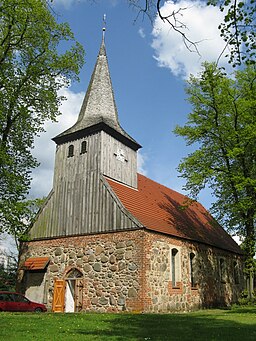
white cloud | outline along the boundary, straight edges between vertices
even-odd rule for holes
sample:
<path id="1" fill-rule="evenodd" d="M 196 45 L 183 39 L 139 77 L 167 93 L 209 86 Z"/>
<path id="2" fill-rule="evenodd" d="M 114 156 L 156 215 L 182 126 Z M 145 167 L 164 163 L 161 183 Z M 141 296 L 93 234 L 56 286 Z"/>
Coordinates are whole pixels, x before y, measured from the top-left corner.
<path id="1" fill-rule="evenodd" d="M 169 68 L 174 75 L 186 78 L 191 74 L 195 74 L 200 71 L 201 63 L 206 60 L 209 61 L 216 61 L 224 48 L 225 44 L 219 34 L 218 26 L 223 19 L 224 14 L 220 11 L 218 7 L 210 6 L 206 5 L 206 2 L 189 0 L 180 0 L 175 3 L 171 1 L 166 1 L 161 9 L 162 14 L 166 15 L 179 10 L 180 8 L 184 9 L 177 14 L 177 19 L 186 26 L 181 29 L 192 42 L 199 42 L 198 47 L 201 57 L 195 52 L 190 52 L 186 47 L 180 34 L 174 31 L 166 21 L 164 23 L 159 17 L 155 20 L 152 33 L 153 37 L 152 46 L 155 52 L 154 57 L 157 61 L 159 66 Z"/>
<path id="2" fill-rule="evenodd" d="M 146 36 L 143 28 L 141 26 L 138 31 L 138 32 L 141 37 L 141 38 L 145 38 L 145 36 Z"/>
<path id="3" fill-rule="evenodd" d="M 89 0 L 53 0 L 53 4 L 58 5 L 62 5 L 65 9 L 69 9 L 72 5 L 77 4 L 80 2 L 86 2 Z"/>
<path id="4" fill-rule="evenodd" d="M 236 235 L 231 237 L 235 240 L 236 243 L 240 245 L 243 241 L 244 240 L 240 239 L 242 238 Z"/>
<path id="5" fill-rule="evenodd" d="M 137 165 L 138 171 L 139 173 L 145 175 L 146 177 L 147 173 L 147 170 L 145 168 L 145 164 L 147 160 L 147 156 L 144 154 L 139 150 L 137 154 L 137 160 L 138 164 Z"/>
<path id="6" fill-rule="evenodd" d="M 0 233 L 0 255 L 4 255 L 7 256 L 6 262 L 7 260 L 8 262 L 8 256 L 15 257 L 15 259 L 18 255 L 18 252 L 16 244 L 13 236 L 9 235 L 6 233 Z"/>
<path id="7" fill-rule="evenodd" d="M 52 188 L 53 173 L 54 169 L 55 147 L 55 143 L 51 139 L 57 135 L 70 127 L 76 122 L 83 98 L 84 98 L 84 93 L 75 93 L 68 89 L 62 89 L 59 94 L 64 96 L 68 99 L 62 102 L 60 109 L 62 114 L 59 118 L 58 122 L 53 123 L 48 121 L 44 126 L 45 132 L 35 139 L 35 147 L 32 152 L 36 159 L 40 162 L 40 166 L 33 171 L 30 196 L 35 197 L 39 197 L 46 196 Z"/>

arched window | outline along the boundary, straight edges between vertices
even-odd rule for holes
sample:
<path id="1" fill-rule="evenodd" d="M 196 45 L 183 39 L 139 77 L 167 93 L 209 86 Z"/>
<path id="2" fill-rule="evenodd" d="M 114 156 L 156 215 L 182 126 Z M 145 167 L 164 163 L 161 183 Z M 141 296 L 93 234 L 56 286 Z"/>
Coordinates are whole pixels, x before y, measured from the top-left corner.
<path id="1" fill-rule="evenodd" d="M 224 258 L 220 258 L 219 263 L 220 278 L 221 282 L 225 283 L 226 281 L 226 267 Z"/>
<path id="2" fill-rule="evenodd" d="M 81 149 L 80 154 L 83 154 L 87 152 L 87 141 L 82 141 L 81 145 Z"/>
<path id="3" fill-rule="evenodd" d="M 83 277 L 83 275 L 78 269 L 74 268 L 72 269 L 67 273 L 66 278 L 70 279 L 74 279 Z"/>
<path id="4" fill-rule="evenodd" d="M 74 145 L 70 144 L 72 145 L 69 145 L 68 150 L 68 157 L 73 157 L 74 155 Z"/>
<path id="5" fill-rule="evenodd" d="M 191 287 L 195 287 L 196 282 L 195 281 L 195 255 L 194 253 L 190 253 L 190 277 Z"/>
<path id="6" fill-rule="evenodd" d="M 233 268 L 234 280 L 235 284 L 239 284 L 240 283 L 239 276 L 239 266 L 237 262 L 235 260 L 233 264 Z"/>
<path id="7" fill-rule="evenodd" d="M 178 256 L 178 250 L 175 248 L 174 247 L 171 251 L 171 272 L 172 288 L 177 287 L 177 268 L 178 264 L 177 260 Z"/>

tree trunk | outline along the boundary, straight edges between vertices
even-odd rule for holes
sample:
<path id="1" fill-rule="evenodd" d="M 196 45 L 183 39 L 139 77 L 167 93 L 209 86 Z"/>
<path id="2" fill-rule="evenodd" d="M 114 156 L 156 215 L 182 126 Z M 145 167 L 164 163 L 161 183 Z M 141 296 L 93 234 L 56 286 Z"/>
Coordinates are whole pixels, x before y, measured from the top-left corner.
<path id="1" fill-rule="evenodd" d="M 248 298 L 251 300 L 254 296 L 254 274 L 252 273 L 250 273 L 248 287 Z"/>
<path id="2" fill-rule="evenodd" d="M 255 241 L 254 222 L 252 215 L 251 215 L 250 219 L 247 219 L 246 226 L 246 231 L 245 250 L 244 248 L 246 260 L 245 261 L 245 272 L 247 273 L 248 279 L 247 283 L 248 297 L 251 301 L 254 295 L 254 280 L 255 260 L 254 258 L 255 254 Z"/>

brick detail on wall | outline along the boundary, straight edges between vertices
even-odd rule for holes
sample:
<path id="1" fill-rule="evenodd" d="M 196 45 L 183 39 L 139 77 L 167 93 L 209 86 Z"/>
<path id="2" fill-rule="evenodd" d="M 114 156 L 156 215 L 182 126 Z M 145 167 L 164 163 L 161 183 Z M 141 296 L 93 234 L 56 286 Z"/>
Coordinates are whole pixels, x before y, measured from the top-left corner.
<path id="1" fill-rule="evenodd" d="M 159 312 L 184 311 L 192 310 L 204 307 L 223 306 L 236 302 L 243 287 L 242 262 L 241 256 L 212 247 L 194 242 L 171 237 L 165 235 L 146 231 L 144 247 L 144 262 L 145 270 L 143 274 L 147 296 L 148 300 L 144 300 L 144 311 L 149 312 Z M 173 289 L 171 271 L 171 249 L 175 247 L 180 251 L 180 273 L 176 273 L 180 281 L 176 281 L 176 285 Z M 218 261 L 219 257 L 224 257 L 226 261 L 228 271 L 226 284 L 221 283 L 219 274 Z M 235 284 L 232 265 L 235 259 L 240 265 L 240 281 L 239 286 Z M 190 262 L 190 253 L 195 254 L 195 260 L 194 287 L 191 287 Z"/>

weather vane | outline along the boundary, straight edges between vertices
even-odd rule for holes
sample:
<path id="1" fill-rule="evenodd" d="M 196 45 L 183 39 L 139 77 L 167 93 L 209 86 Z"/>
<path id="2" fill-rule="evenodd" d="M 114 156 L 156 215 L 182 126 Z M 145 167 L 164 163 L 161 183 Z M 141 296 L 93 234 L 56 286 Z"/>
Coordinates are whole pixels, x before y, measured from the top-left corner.
<path id="1" fill-rule="evenodd" d="M 103 17 L 103 29 L 102 27 L 103 35 L 103 40 L 105 38 L 106 24 L 106 14 L 104 14 Z"/>

